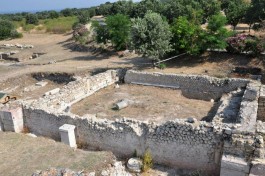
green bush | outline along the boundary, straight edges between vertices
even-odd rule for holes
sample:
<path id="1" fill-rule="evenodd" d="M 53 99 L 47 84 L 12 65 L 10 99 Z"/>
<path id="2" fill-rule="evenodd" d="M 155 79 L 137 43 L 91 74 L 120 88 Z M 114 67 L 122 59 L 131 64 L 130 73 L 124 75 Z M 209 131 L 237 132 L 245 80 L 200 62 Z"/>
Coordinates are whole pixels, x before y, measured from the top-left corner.
<path id="1" fill-rule="evenodd" d="M 159 68 L 163 70 L 164 69 L 166 68 L 166 64 L 164 63 L 160 63 L 158 66 Z"/>
<path id="2" fill-rule="evenodd" d="M 37 25 L 39 21 L 38 20 L 37 15 L 33 14 L 28 14 L 26 17 L 26 24 L 32 24 Z"/>
<path id="3" fill-rule="evenodd" d="M 107 17 L 106 21 L 107 27 L 108 30 L 110 35 L 110 39 L 116 50 L 122 50 L 126 49 L 127 45 L 129 41 L 130 30 L 131 28 L 131 23 L 129 17 L 126 16 L 121 14 L 116 14 L 118 15 L 115 15 Z"/>
<path id="4" fill-rule="evenodd" d="M 18 33 L 15 28 L 15 26 L 12 22 L 5 20 L 0 20 L 0 40 L 2 40 L 10 38 L 18 38 L 22 37 L 22 34 Z"/>

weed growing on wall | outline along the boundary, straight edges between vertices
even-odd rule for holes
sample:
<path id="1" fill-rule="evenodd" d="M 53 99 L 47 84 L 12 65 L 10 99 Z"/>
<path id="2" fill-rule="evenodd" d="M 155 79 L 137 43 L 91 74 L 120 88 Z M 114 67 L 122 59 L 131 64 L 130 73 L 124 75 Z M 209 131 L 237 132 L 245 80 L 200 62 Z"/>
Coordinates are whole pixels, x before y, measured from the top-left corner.
<path id="1" fill-rule="evenodd" d="M 142 171 L 144 172 L 150 169 L 151 167 L 152 169 L 153 163 L 152 155 L 150 149 L 147 149 L 144 154 L 142 160 L 143 158 L 143 162 Z"/>

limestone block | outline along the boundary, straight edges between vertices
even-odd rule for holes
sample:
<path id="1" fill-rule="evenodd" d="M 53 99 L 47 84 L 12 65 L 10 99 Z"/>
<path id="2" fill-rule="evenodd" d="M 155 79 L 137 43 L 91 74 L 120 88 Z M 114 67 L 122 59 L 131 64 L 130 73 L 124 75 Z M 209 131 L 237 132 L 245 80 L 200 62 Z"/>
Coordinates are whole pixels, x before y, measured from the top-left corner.
<path id="1" fill-rule="evenodd" d="M 1 130 L 4 131 L 10 131 L 14 132 L 19 133 L 23 131 L 24 124 L 23 119 L 23 114 L 22 109 L 21 107 L 18 107 L 9 109 L 1 111 L 0 112 L 0 122 Z"/>
<path id="2" fill-rule="evenodd" d="M 71 147 L 75 148 L 77 147 L 76 143 L 75 134 L 75 126 L 73 125 L 67 124 L 65 124 L 59 128 L 60 133 L 61 137 L 61 142 L 62 142 L 70 146 Z"/>
<path id="3" fill-rule="evenodd" d="M 38 86 L 43 87 L 47 85 L 48 83 L 49 82 L 45 82 L 41 81 L 42 82 L 38 82 L 34 85 Z"/>
<path id="4" fill-rule="evenodd" d="M 56 89 L 51 90 L 47 92 L 43 95 L 46 95 L 44 96 L 53 95 L 59 92 L 60 90 L 60 88 L 56 88 Z"/>
<path id="5" fill-rule="evenodd" d="M 223 155 L 221 162 L 221 171 L 220 175 L 223 176 L 244 176 L 249 173 L 250 166 L 249 165 L 243 158 L 236 157 L 229 155 Z"/>
<path id="6" fill-rule="evenodd" d="M 250 172 L 250 176 L 258 176 L 265 175 L 265 160 L 256 160 L 252 162 L 252 166 Z"/>

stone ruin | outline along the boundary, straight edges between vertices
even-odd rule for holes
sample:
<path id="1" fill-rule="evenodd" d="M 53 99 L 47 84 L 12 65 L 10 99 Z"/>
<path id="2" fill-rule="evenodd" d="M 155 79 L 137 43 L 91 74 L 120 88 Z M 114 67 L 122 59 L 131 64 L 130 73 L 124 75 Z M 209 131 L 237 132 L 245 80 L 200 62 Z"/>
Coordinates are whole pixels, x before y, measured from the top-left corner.
<path id="1" fill-rule="evenodd" d="M 155 163 L 171 166 L 182 171 L 199 171 L 206 175 L 236 176 L 255 175 L 265 175 L 265 148 L 264 144 L 265 128 L 265 86 L 258 80 L 231 78 L 220 79 L 207 76 L 172 74 L 148 73 L 131 70 L 110 70 L 93 76 L 77 77 L 61 89 L 52 90 L 43 97 L 37 100 L 21 101 L 19 106 L 6 108 L 0 111 L 0 130 L 20 132 L 26 127 L 33 134 L 60 140 L 59 127 L 65 124 L 75 125 L 75 137 L 78 143 L 84 143 L 93 149 L 109 150 L 118 156 L 129 157 L 136 151 L 141 156 L 148 148 L 151 152 Z M 204 121 L 199 121 L 193 118 L 178 119 L 157 123 L 146 121 L 140 121 L 124 117 L 120 119 L 100 119 L 92 114 L 81 116 L 72 113 L 68 110 L 72 105 L 106 87 L 114 84 L 121 81 L 127 84 L 132 84 L 170 88 L 181 90 L 183 96 L 194 99 L 209 101 L 215 101 L 216 109 L 212 118 Z"/>
<path id="2" fill-rule="evenodd" d="M 0 45 L 0 59 L 13 61 L 20 62 L 27 60 L 35 59 L 42 55 L 46 54 L 45 53 L 39 52 L 35 52 L 31 51 L 34 47 L 33 45 L 25 44 L 20 44 L 16 43 L 18 44 L 6 44 Z M 27 52 L 22 52 L 23 50 L 27 50 Z"/>

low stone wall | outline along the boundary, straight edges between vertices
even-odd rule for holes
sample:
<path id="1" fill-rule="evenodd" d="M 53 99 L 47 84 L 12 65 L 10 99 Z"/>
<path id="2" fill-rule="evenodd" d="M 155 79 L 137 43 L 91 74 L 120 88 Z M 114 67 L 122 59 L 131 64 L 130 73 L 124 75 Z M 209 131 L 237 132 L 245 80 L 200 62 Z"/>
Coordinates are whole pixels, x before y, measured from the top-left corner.
<path id="1" fill-rule="evenodd" d="M 85 117 L 81 117 L 68 113 L 49 113 L 46 111 L 40 109 L 24 108 L 24 118 L 25 124 L 33 134 L 49 137 L 60 140 L 59 127 L 65 124 L 71 124 L 76 126 L 76 137 L 78 142 L 87 144 L 95 149 L 110 150 L 116 154 L 122 156 L 132 156 L 135 150 L 141 155 L 146 149 L 150 149 L 154 159 L 158 163 L 174 166 L 183 169 L 188 169 L 201 170 L 210 175 L 215 175 L 218 171 L 222 148 L 221 135 L 214 133 L 211 125 L 205 122 L 199 122 L 195 121 L 192 123 L 187 122 L 186 119 L 171 121 L 161 124 L 142 122 L 124 118 L 125 119 L 112 121 L 110 120 L 98 119 L 94 116 Z"/>
<path id="2" fill-rule="evenodd" d="M 220 98 L 223 93 L 228 93 L 241 87 L 245 87 L 250 81 L 245 79 L 237 79 L 231 78 L 220 79 L 212 77 L 206 76 L 191 75 L 173 74 L 151 73 L 143 72 L 139 72 L 131 70 L 126 72 L 125 79 L 125 83 L 149 85 L 167 87 L 172 88 L 181 89 L 183 95 L 189 98 L 204 100 L 208 100 L 208 101 L 212 99 L 216 100 Z"/>
<path id="3" fill-rule="evenodd" d="M 53 109 L 53 111 L 62 111 L 69 107 L 73 104 L 89 96 L 97 91 L 114 83 L 119 79 L 117 75 L 117 71 L 113 70 L 111 70 L 92 76 L 87 76 L 83 78 L 77 77 L 75 81 L 71 82 L 66 85 L 60 90 L 56 91 L 55 93 L 49 94 L 29 105 L 35 107 L 40 107 L 43 109 L 49 109 L 49 110 Z"/>
<path id="4" fill-rule="evenodd" d="M 178 119 L 161 123 L 143 122 L 125 118 L 109 120 L 105 119 L 99 119 L 94 115 L 86 115 L 81 117 L 68 112 L 65 108 L 107 86 L 113 84 L 121 73 L 118 71 L 111 70 L 91 77 L 78 78 L 53 95 L 48 95 L 34 102 L 23 102 L 24 125 L 34 134 L 60 140 L 60 136 L 59 127 L 65 124 L 76 125 L 76 138 L 79 143 L 87 144 L 94 149 L 109 150 L 120 156 L 131 156 L 136 151 L 140 156 L 149 148 L 156 163 L 164 164 L 186 170 L 199 170 L 204 172 L 204 175 L 219 175 L 221 167 L 221 174 L 226 175 L 229 173 L 242 173 L 244 174 L 249 172 L 251 159 L 254 156 L 260 157 L 264 156 L 264 148 L 261 144 L 263 140 L 262 134 L 256 136 L 256 120 L 258 105 L 258 98 L 260 94 L 260 83 L 243 79 L 221 79 L 204 76 L 193 76 L 169 74 L 147 73 L 128 71 L 125 75 L 125 83 L 149 85 L 176 88 L 181 89 L 184 95 L 193 98 L 208 100 L 213 99 L 218 99 L 223 95 L 221 102 L 213 121 L 209 123 L 190 118 L 186 119 Z M 242 164 L 238 167 L 228 167 L 229 163 Z M 265 125 L 259 121 L 259 130 L 265 129 Z M 236 119 L 236 121 L 232 123 L 226 121 L 227 118 Z M 224 112 L 226 111 L 236 111 L 230 118 L 231 113 Z M 230 155 L 225 158 L 224 155 Z"/>
<path id="5" fill-rule="evenodd" d="M 258 119 L 265 122 L 265 87 L 264 85 L 261 89 L 260 96 L 258 102 L 259 100 L 258 105 L 259 103 L 258 112 Z"/>

